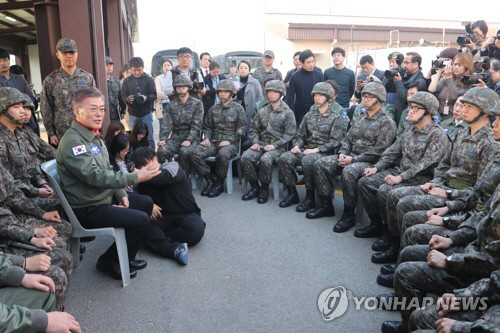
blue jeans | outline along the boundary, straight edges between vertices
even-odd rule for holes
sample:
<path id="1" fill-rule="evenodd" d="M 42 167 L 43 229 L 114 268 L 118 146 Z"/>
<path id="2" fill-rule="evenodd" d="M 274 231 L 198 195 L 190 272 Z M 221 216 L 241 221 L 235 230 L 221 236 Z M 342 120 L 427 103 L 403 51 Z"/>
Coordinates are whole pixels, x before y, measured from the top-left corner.
<path id="1" fill-rule="evenodd" d="M 145 124 L 148 128 L 149 135 L 148 138 L 149 144 L 151 148 L 154 152 L 155 150 L 154 136 L 153 127 L 153 121 L 152 112 L 147 115 L 142 117 L 138 117 L 131 115 L 129 115 L 130 127 L 133 129 L 136 123 L 141 122 Z"/>

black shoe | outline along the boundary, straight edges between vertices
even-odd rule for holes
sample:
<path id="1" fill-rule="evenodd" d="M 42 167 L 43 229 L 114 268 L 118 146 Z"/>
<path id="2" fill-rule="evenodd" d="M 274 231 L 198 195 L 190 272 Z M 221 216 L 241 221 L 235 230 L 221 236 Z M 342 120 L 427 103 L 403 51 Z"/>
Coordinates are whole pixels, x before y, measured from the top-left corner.
<path id="1" fill-rule="evenodd" d="M 382 264 L 388 263 L 392 263 L 396 262 L 399 254 L 399 245 L 397 244 L 393 244 L 389 249 L 383 252 L 379 252 L 372 255 L 371 260 L 373 263 Z"/>
<path id="2" fill-rule="evenodd" d="M 384 321 L 381 328 L 382 333 L 407 333 L 408 331 L 407 327 L 406 327 L 402 321 Z"/>
<path id="3" fill-rule="evenodd" d="M 147 266 L 147 262 L 144 260 L 133 260 L 129 262 L 129 267 L 131 271 L 135 271 L 143 269 Z"/>
<path id="4" fill-rule="evenodd" d="M 242 196 L 242 200 L 244 201 L 248 201 L 257 198 L 259 195 L 260 189 L 258 184 L 253 184 L 250 186 L 252 186 L 250 190 Z"/>
<path id="5" fill-rule="evenodd" d="M 381 274 L 394 274 L 396 270 L 397 266 L 397 264 L 386 264 L 382 265 L 380 270 Z"/>
<path id="6" fill-rule="evenodd" d="M 263 204 L 268 202 L 269 194 L 269 187 L 267 186 L 262 186 L 259 193 L 257 202 L 260 204 Z"/>
<path id="7" fill-rule="evenodd" d="M 116 280 L 120 280 L 122 279 L 120 267 L 119 262 L 108 261 L 100 257 L 97 262 L 96 265 L 96 269 L 102 273 L 106 274 L 112 278 Z M 136 277 L 138 272 L 134 270 L 130 270 L 130 277 L 131 279 Z"/>
<path id="8" fill-rule="evenodd" d="M 224 191 L 224 187 L 223 180 L 221 181 L 217 181 L 212 187 L 207 195 L 207 197 L 212 198 L 216 197 L 223 193 Z"/>
<path id="9" fill-rule="evenodd" d="M 401 310 L 401 306 L 397 307 L 393 305 L 395 303 L 396 299 L 396 294 L 394 293 L 388 293 L 386 294 L 381 294 L 376 296 L 376 298 L 378 302 L 378 307 L 383 310 L 390 311 L 397 311 Z"/>
<path id="10" fill-rule="evenodd" d="M 82 244 L 80 244 L 79 252 L 80 254 L 84 254 L 86 251 L 86 246 Z"/>
<path id="11" fill-rule="evenodd" d="M 314 190 L 307 190 L 306 193 L 306 197 L 302 203 L 298 206 L 296 207 L 296 211 L 299 212 L 306 212 L 310 210 L 315 208 L 315 194 Z"/>
<path id="12" fill-rule="evenodd" d="M 333 229 L 334 232 L 338 233 L 342 233 L 348 231 L 349 229 L 355 225 L 356 220 L 355 215 L 353 210 L 351 210 L 344 208 L 344 210 L 343 214 L 341 218 L 336 224 Z"/>
<path id="13" fill-rule="evenodd" d="M 287 197 L 282 201 L 279 203 L 279 207 L 284 208 L 288 207 L 292 205 L 300 203 L 299 202 L 299 198 L 298 193 L 295 186 L 293 185 L 287 187 L 288 193 Z"/>
<path id="14" fill-rule="evenodd" d="M 206 187 L 201 191 L 201 196 L 207 196 L 211 189 L 214 185 L 215 181 L 213 177 L 210 174 L 205 176 L 204 177 L 207 183 Z"/>
<path id="15" fill-rule="evenodd" d="M 94 236 L 88 236 L 86 237 L 82 237 L 80 238 L 80 242 L 90 242 L 94 240 L 95 240 L 96 237 Z"/>
<path id="16" fill-rule="evenodd" d="M 182 243 L 184 244 L 179 245 L 174 252 L 174 258 L 179 264 L 183 265 L 187 265 L 188 260 L 189 256 L 188 247 L 187 243 Z"/>
<path id="17" fill-rule="evenodd" d="M 372 250 L 376 252 L 380 252 L 388 250 L 391 246 L 390 238 L 390 234 L 387 232 L 385 232 L 382 236 L 382 237 L 375 241 L 372 245 Z"/>
<path id="18" fill-rule="evenodd" d="M 354 235 L 355 237 L 360 238 L 366 238 L 379 237 L 382 235 L 383 231 L 383 227 L 381 222 L 375 222 L 374 224 L 373 220 L 368 226 L 360 229 L 355 230 Z"/>
<path id="19" fill-rule="evenodd" d="M 317 208 L 310 211 L 306 214 L 306 218 L 311 219 L 315 219 L 323 217 L 331 217 L 335 216 L 335 211 L 334 207 L 332 203 L 332 197 L 330 196 L 320 196 L 320 204 Z"/>
<path id="20" fill-rule="evenodd" d="M 379 285 L 391 288 L 394 288 L 394 284 L 393 280 L 394 278 L 394 274 L 380 274 L 377 276 L 377 280 L 376 280 Z"/>

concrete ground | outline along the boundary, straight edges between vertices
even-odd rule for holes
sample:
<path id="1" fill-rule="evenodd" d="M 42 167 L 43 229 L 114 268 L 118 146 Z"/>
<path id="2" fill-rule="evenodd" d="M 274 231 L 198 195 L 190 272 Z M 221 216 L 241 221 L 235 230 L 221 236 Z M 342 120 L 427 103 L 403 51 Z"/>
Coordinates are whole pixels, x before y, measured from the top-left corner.
<path id="1" fill-rule="evenodd" d="M 113 240 L 104 237 L 87 244 L 87 251 L 81 264 L 74 272 L 67 295 L 66 310 L 77 317 L 85 332 L 380 332 L 380 325 L 385 320 L 399 320 L 399 313 L 379 310 L 356 310 L 353 301 L 344 315 L 331 321 L 324 321 L 318 308 L 318 297 L 324 289 L 342 286 L 351 291 L 354 296 L 371 296 L 392 291 L 375 283 L 380 266 L 370 262 L 372 239 L 358 239 L 353 236 L 353 229 L 343 234 L 334 234 L 331 229 L 342 213 L 342 201 L 336 203 L 337 217 L 307 220 L 304 215 L 295 211 L 295 207 L 279 208 L 277 201 L 270 200 L 266 205 L 241 201 L 241 186 L 236 183 L 233 195 L 224 194 L 214 199 L 199 196 L 199 189 L 194 192 L 207 225 L 204 239 L 191 249 L 188 266 L 180 266 L 173 261 L 142 251 L 139 257 L 148 261 L 148 267 L 139 273 L 130 286 L 124 289 L 119 281 L 112 280 L 94 269 L 97 258 Z M 300 189 L 301 199 L 306 194 Z"/>

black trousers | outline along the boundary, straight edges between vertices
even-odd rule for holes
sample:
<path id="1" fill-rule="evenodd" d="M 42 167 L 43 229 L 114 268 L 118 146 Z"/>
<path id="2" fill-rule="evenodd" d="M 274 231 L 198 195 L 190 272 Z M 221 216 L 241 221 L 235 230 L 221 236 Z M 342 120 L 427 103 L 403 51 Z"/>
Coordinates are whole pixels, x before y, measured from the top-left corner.
<path id="1" fill-rule="evenodd" d="M 176 215 L 178 214 L 169 214 L 165 216 L 156 224 L 162 229 L 166 236 L 179 243 L 187 243 L 190 247 L 196 244 L 203 238 L 206 224 L 201 217 L 199 213 L 193 213 Z"/>
<path id="2" fill-rule="evenodd" d="M 145 238 L 146 233 L 149 231 L 150 219 L 150 213 L 152 210 L 152 200 L 148 196 L 133 194 L 129 194 L 129 208 L 122 208 L 111 205 L 97 205 L 74 209 L 74 213 L 83 227 L 87 229 L 109 227 L 124 228 L 127 244 L 129 260 L 133 260 L 136 256 L 137 252 Z M 110 261 L 118 261 L 118 253 L 114 242 L 103 255 L 103 258 Z"/>

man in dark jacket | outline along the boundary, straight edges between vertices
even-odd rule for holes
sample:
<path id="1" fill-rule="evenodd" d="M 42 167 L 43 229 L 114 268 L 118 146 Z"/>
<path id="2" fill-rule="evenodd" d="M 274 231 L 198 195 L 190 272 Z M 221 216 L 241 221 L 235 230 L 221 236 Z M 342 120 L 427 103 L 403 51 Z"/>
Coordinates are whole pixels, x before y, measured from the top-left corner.
<path id="1" fill-rule="evenodd" d="M 378 80 L 383 81 L 384 77 L 384 71 L 380 70 L 376 68 L 372 56 L 366 55 L 361 57 L 360 62 L 359 61 L 362 71 L 357 78 L 357 82 L 355 90 L 355 95 L 359 102 L 361 102 L 361 92 L 366 84 L 369 82 Z"/>
<path id="2" fill-rule="evenodd" d="M 122 87 L 122 101 L 127 104 L 130 116 L 130 125 L 132 129 L 137 122 L 142 122 L 147 125 L 149 133 L 149 142 L 151 149 L 155 148 L 154 140 L 153 123 L 152 113 L 153 109 L 153 104 L 157 97 L 155 84 L 153 79 L 148 74 L 144 73 L 144 61 L 139 57 L 133 57 L 129 62 L 129 64 L 132 74 L 124 80 Z"/>
<path id="3" fill-rule="evenodd" d="M 323 75 L 320 68 L 315 67 L 316 60 L 312 51 L 308 49 L 299 54 L 299 59 L 303 67 L 291 75 L 288 90 L 288 94 L 286 102 L 295 114 L 296 123 L 300 124 L 305 114 L 314 103 L 311 92 L 315 84 L 323 81 Z"/>
<path id="4" fill-rule="evenodd" d="M 140 184 L 137 187 L 138 192 L 151 197 L 156 206 L 160 208 L 161 212 L 157 215 L 156 224 L 162 229 L 166 236 L 179 243 L 187 243 L 190 247 L 196 244 L 203 238 L 206 223 L 201 219 L 201 211 L 197 204 L 193 195 L 190 182 L 187 177 L 182 168 L 180 168 L 177 162 L 165 162 L 160 166 L 157 161 L 155 152 L 146 147 L 142 147 L 135 150 L 132 155 L 132 161 L 138 169 L 151 166 L 160 167 L 161 173 L 150 180 Z"/>

